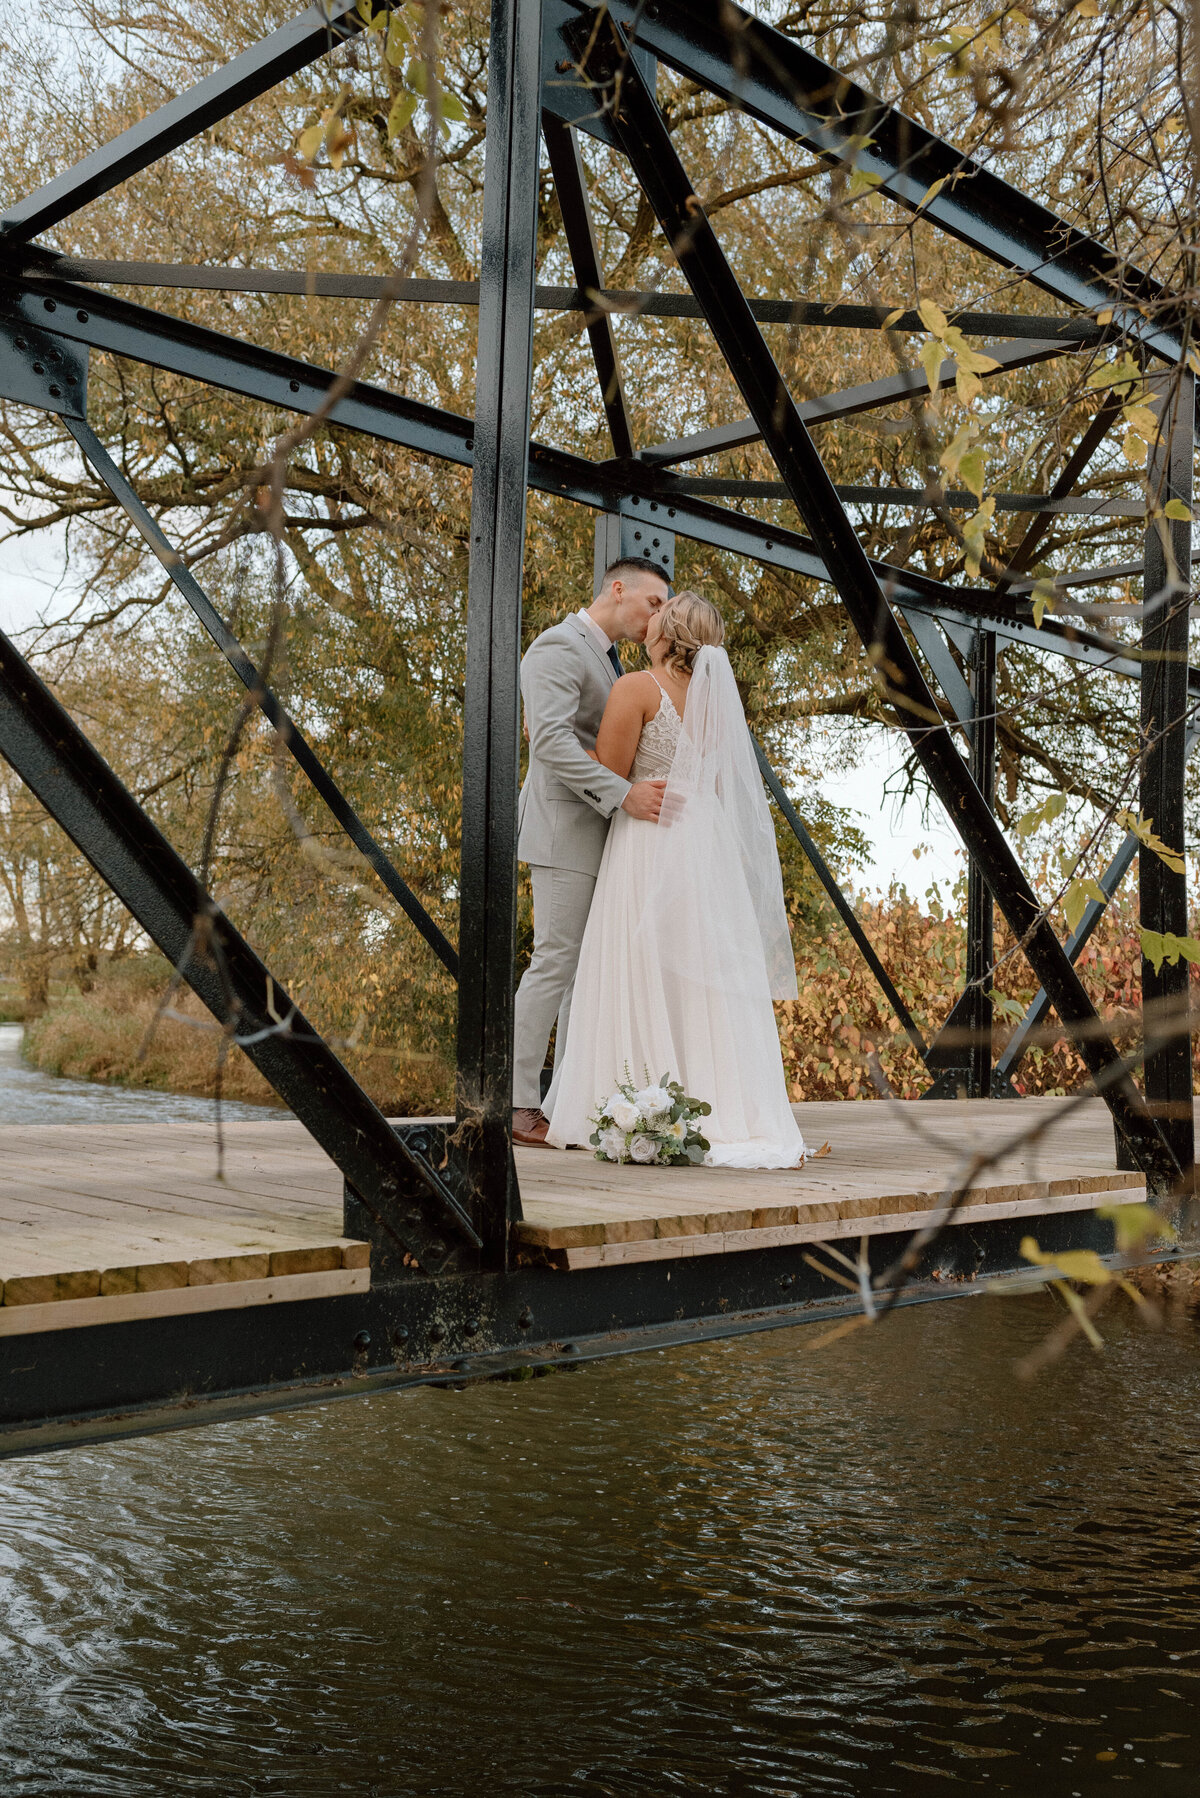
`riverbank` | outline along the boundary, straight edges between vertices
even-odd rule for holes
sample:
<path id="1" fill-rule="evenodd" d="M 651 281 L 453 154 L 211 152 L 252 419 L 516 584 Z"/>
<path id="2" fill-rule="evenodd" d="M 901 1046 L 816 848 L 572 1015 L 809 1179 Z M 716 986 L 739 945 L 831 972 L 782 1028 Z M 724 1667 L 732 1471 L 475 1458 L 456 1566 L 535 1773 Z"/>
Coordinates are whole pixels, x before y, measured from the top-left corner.
<path id="1" fill-rule="evenodd" d="M 212 1098 L 217 1093 L 219 1038 L 208 1012 L 187 988 L 172 996 L 169 1015 L 156 1018 L 167 984 L 166 963 L 148 956 L 120 963 L 101 972 L 88 993 L 70 989 L 53 998 L 44 1014 L 27 1022 L 22 1050 L 28 1065 L 44 1074 L 147 1090 Z M 427 1115 L 452 1108 L 452 1077 L 438 1056 L 405 1054 L 374 1046 L 362 1051 L 341 1051 L 348 1066 L 376 1103 L 390 1115 Z M 273 1089 L 241 1050 L 232 1048 L 219 1069 L 222 1097 L 251 1104 L 280 1106 Z"/>

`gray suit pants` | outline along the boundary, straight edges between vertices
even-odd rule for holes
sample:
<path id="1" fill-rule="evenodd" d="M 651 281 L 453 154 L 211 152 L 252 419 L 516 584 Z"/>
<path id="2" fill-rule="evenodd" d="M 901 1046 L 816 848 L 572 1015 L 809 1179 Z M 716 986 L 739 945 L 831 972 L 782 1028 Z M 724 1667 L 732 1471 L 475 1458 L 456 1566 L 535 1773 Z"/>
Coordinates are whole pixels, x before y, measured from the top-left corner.
<path id="1" fill-rule="evenodd" d="M 516 1108 L 541 1108 L 540 1078 L 553 1025 L 558 1018 L 556 1055 L 565 1041 L 572 989 L 596 877 L 579 871 L 532 865 L 531 870 L 534 912 L 534 948 L 530 965 L 519 984 L 515 997 L 515 1023 L 513 1102 Z"/>

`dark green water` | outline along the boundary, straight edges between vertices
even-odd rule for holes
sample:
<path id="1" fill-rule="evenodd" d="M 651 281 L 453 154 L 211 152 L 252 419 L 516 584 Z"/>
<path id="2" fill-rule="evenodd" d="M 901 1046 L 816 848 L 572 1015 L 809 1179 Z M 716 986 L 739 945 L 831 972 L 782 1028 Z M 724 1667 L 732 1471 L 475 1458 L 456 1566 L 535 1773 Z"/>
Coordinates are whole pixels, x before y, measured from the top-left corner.
<path id="1" fill-rule="evenodd" d="M 1153 1337 L 1118 1319 L 1103 1357 L 1079 1351 L 1033 1390 L 1014 1381 L 1009 1366 L 1054 1316 L 1041 1298 L 931 1304 L 814 1354 L 803 1330 L 624 1360 L 523 1384 L 407 1393 L 0 1466 L 0 1784 L 5 1794 L 589 1794 L 868 1794 L 950 1792 L 1194 1795 L 1200 1782 L 1198 1548 L 1200 1354 L 1193 1335 Z"/>

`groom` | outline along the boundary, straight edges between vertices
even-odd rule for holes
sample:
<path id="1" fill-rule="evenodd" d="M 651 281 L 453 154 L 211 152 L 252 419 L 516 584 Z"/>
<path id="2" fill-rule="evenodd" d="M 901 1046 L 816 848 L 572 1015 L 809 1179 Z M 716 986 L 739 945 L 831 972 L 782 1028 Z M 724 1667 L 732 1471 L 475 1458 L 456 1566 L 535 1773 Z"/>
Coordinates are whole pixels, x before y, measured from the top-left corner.
<path id="1" fill-rule="evenodd" d="M 620 640 L 644 641 L 651 616 L 664 604 L 670 591 L 664 575 L 636 558 L 622 558 L 608 566 L 593 604 L 540 634 L 525 653 L 521 668 L 521 686 L 530 751 L 528 774 L 520 792 L 518 857 L 530 865 L 534 910 L 534 950 L 515 997 L 513 1141 L 525 1145 L 542 1145 L 548 1125 L 541 1111 L 540 1079 L 552 1027 L 558 1018 L 557 1046 L 565 1040 L 571 994 L 584 930 L 611 817 L 620 808 L 642 821 L 658 822 L 665 782 L 661 780 L 628 781 L 590 758 L 609 692 L 623 671 L 614 644 Z"/>

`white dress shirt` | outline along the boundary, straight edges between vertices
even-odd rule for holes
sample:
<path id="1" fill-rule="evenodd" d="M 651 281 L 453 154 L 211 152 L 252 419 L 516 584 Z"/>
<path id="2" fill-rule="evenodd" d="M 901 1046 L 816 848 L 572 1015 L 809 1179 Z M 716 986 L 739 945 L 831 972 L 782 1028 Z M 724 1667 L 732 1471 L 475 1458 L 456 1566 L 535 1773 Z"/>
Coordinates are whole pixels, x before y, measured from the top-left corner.
<path id="1" fill-rule="evenodd" d="M 607 656 L 609 650 L 612 646 L 612 641 L 586 610 L 582 609 L 576 614 L 603 654 Z"/>

